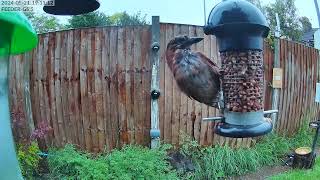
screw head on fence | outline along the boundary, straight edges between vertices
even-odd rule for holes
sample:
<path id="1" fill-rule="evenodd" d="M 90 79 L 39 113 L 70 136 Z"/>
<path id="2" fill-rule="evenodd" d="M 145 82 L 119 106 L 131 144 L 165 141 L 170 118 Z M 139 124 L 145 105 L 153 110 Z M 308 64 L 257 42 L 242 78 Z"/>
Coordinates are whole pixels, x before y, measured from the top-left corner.
<path id="1" fill-rule="evenodd" d="M 156 90 L 153 90 L 151 93 L 151 98 L 154 100 L 158 99 L 160 96 L 160 91 Z"/>
<path id="2" fill-rule="evenodd" d="M 160 44 L 158 42 L 154 42 L 153 44 L 152 42 L 151 49 L 154 51 L 159 51 L 160 49 Z"/>

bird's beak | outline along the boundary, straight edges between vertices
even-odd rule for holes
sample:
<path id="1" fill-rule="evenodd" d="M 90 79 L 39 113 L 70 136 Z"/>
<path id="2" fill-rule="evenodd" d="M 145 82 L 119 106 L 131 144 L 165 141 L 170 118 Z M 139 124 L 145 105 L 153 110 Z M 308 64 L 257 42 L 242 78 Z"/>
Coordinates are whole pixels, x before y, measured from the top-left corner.
<path id="1" fill-rule="evenodd" d="M 188 39 L 183 45 L 186 47 L 191 46 L 191 45 L 199 42 L 203 40 L 205 38 L 197 37 L 192 37 Z"/>

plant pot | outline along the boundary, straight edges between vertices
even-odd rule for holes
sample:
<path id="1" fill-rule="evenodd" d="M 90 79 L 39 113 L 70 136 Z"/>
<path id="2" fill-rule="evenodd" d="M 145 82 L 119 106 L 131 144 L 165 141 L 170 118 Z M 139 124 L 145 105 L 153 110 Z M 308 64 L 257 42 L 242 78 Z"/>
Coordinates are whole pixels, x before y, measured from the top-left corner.
<path id="1" fill-rule="evenodd" d="M 311 148 L 309 147 L 300 147 L 295 150 L 294 154 L 292 167 L 295 168 L 304 169 L 308 169 L 312 168 L 315 161 L 315 153 L 313 153 Z"/>

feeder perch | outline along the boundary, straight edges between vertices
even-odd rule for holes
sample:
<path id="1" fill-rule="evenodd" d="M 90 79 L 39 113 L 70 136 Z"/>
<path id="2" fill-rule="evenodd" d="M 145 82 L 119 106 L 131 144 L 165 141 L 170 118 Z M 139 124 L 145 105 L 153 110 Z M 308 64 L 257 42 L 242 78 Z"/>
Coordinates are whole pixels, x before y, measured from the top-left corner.
<path id="1" fill-rule="evenodd" d="M 56 15 L 78 15 L 88 13 L 96 10 L 100 7 L 100 3 L 96 0 L 54 0 L 54 5 L 48 5 L 43 7 L 43 9 L 46 13 Z"/>
<path id="2" fill-rule="evenodd" d="M 263 58 L 263 40 L 268 34 L 270 29 L 265 18 L 259 9 L 252 4 L 244 0 L 224 0 L 213 8 L 210 14 L 206 25 L 204 31 L 206 35 L 215 35 L 218 42 L 221 59 L 221 65 L 222 87 L 224 103 L 224 116 L 223 121 L 219 123 L 215 129 L 215 133 L 227 137 L 241 138 L 250 137 L 254 137 L 267 134 L 272 130 L 272 123 L 264 119 L 263 98 L 264 79 Z"/>

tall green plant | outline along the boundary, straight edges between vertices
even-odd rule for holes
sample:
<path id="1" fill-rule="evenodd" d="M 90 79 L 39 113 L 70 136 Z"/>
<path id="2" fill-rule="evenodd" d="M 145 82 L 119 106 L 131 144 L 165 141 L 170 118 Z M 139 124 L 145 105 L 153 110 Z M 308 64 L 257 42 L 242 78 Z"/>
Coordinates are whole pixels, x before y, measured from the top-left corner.
<path id="1" fill-rule="evenodd" d="M 181 152 L 192 158 L 193 162 L 197 167 L 195 172 L 192 176 L 192 179 L 216 179 L 231 176 L 244 174 L 248 172 L 255 171 L 262 166 L 278 164 L 287 156 L 285 155 L 299 146 L 307 144 L 311 141 L 312 137 L 306 122 L 304 124 L 295 136 L 291 137 L 274 134 L 270 134 L 264 137 L 252 148 L 243 148 L 233 149 L 227 146 L 222 146 L 218 145 L 211 147 L 201 148 L 199 144 L 190 137 L 182 133 Z"/>
<path id="2" fill-rule="evenodd" d="M 39 155 L 37 154 L 41 151 L 40 150 L 36 142 L 32 142 L 31 144 L 18 144 L 17 147 L 17 155 L 21 171 L 22 171 L 22 174 L 25 179 L 33 179 L 34 175 L 38 173 L 38 167 L 40 159 L 41 159 Z"/>

